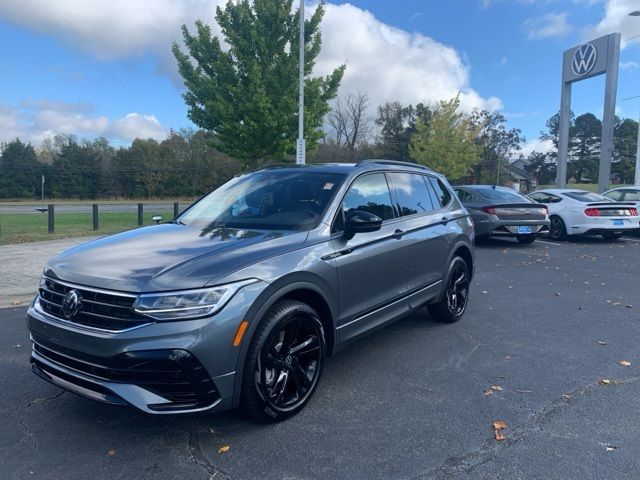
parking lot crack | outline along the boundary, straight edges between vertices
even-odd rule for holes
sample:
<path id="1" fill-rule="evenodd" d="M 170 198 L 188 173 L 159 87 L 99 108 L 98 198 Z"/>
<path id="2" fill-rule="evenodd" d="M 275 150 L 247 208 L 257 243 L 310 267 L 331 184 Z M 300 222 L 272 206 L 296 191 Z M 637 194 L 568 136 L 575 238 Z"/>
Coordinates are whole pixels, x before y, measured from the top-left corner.
<path id="1" fill-rule="evenodd" d="M 193 463 L 203 468 L 208 474 L 210 479 L 216 478 L 225 479 L 231 479 L 228 475 L 221 470 L 215 467 L 207 458 L 202 449 L 200 441 L 200 436 L 198 432 L 190 431 L 189 434 L 189 440 L 188 444 L 190 459 Z"/>
<path id="2" fill-rule="evenodd" d="M 522 426 L 513 429 L 504 442 L 486 441 L 480 448 L 465 455 L 447 458 L 442 465 L 416 477 L 412 480 L 425 479 L 448 479 L 458 474 L 466 478 L 475 469 L 489 462 L 506 450 L 533 433 L 542 430 L 545 421 L 576 404 L 570 400 L 590 395 L 594 392 L 609 389 L 614 390 L 616 386 L 632 384 L 640 380 L 640 376 L 617 380 L 611 380 L 611 384 L 606 386 L 596 384 L 578 387 L 545 405 L 542 409 L 535 411 L 530 415 Z"/>

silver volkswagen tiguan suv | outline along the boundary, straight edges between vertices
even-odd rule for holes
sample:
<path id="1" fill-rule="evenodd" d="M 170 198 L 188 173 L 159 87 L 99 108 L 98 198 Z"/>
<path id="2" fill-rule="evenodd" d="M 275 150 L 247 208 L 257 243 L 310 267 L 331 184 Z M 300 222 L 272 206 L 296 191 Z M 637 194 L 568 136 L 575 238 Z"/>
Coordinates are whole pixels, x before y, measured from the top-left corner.
<path id="1" fill-rule="evenodd" d="M 269 167 L 237 176 L 197 202 L 172 221 L 101 238 L 70 249 L 47 262 L 38 293 L 28 311 L 27 319 L 33 345 L 31 368 L 37 375 L 63 388 L 102 402 L 132 405 L 145 412 L 157 414 L 223 410 L 238 407 L 263 420 L 281 420 L 301 411 L 317 388 L 326 355 L 332 355 L 359 336 L 427 305 L 431 317 L 442 322 L 457 322 L 466 310 L 474 264 L 474 229 L 468 213 L 458 201 L 444 177 L 416 164 L 368 159 L 359 163 Z"/>

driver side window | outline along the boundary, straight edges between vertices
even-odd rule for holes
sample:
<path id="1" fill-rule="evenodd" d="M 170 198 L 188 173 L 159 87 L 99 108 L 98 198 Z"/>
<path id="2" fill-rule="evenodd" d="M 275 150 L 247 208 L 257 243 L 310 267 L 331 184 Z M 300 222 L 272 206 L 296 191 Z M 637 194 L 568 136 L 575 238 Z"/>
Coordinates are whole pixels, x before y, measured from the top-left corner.
<path id="1" fill-rule="evenodd" d="M 358 210 L 374 214 L 381 218 L 384 221 L 394 217 L 394 213 L 389 189 L 384 173 L 374 173 L 365 175 L 355 180 L 350 189 L 344 198 L 342 208 L 344 215 L 352 210 Z"/>

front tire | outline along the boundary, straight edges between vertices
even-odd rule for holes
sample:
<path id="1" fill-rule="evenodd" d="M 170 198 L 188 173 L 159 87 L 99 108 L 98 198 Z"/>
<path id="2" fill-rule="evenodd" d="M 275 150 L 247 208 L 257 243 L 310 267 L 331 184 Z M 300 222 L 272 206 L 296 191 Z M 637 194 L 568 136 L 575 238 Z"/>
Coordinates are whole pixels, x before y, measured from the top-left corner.
<path id="1" fill-rule="evenodd" d="M 277 422 L 291 417 L 304 408 L 317 388 L 325 357 L 325 336 L 323 327 L 317 313 L 308 305 L 302 302 L 291 300 L 284 300 L 276 303 L 266 314 L 258 326 L 252 339 L 247 355 L 242 381 L 241 408 L 250 415 L 262 421 Z"/>
<path id="2" fill-rule="evenodd" d="M 433 319 L 442 323 L 453 323 L 459 321 L 463 316 L 467 306 L 469 293 L 470 281 L 469 269 L 467 264 L 460 256 L 455 256 L 451 261 L 445 278 L 446 283 L 442 298 L 438 303 L 428 305 L 429 312 Z"/>
<path id="3" fill-rule="evenodd" d="M 566 226 L 562 218 L 556 215 L 552 215 L 550 219 L 550 223 L 549 234 L 550 238 L 556 240 L 567 240 L 567 233 Z"/>

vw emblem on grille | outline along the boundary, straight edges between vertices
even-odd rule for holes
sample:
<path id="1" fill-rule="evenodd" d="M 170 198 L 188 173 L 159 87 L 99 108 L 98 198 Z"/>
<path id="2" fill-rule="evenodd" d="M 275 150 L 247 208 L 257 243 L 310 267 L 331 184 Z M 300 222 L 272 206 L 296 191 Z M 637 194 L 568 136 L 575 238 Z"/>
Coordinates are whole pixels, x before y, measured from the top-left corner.
<path id="1" fill-rule="evenodd" d="M 573 73 L 578 76 L 582 76 L 588 74 L 595 66 L 597 58 L 597 51 L 593 44 L 587 43 L 578 47 L 574 52 L 571 64 Z"/>
<path id="2" fill-rule="evenodd" d="M 82 307 L 82 298 L 80 294 L 75 289 L 71 289 L 65 296 L 62 304 L 62 308 L 64 316 L 68 319 L 70 319 L 75 316 Z"/>

